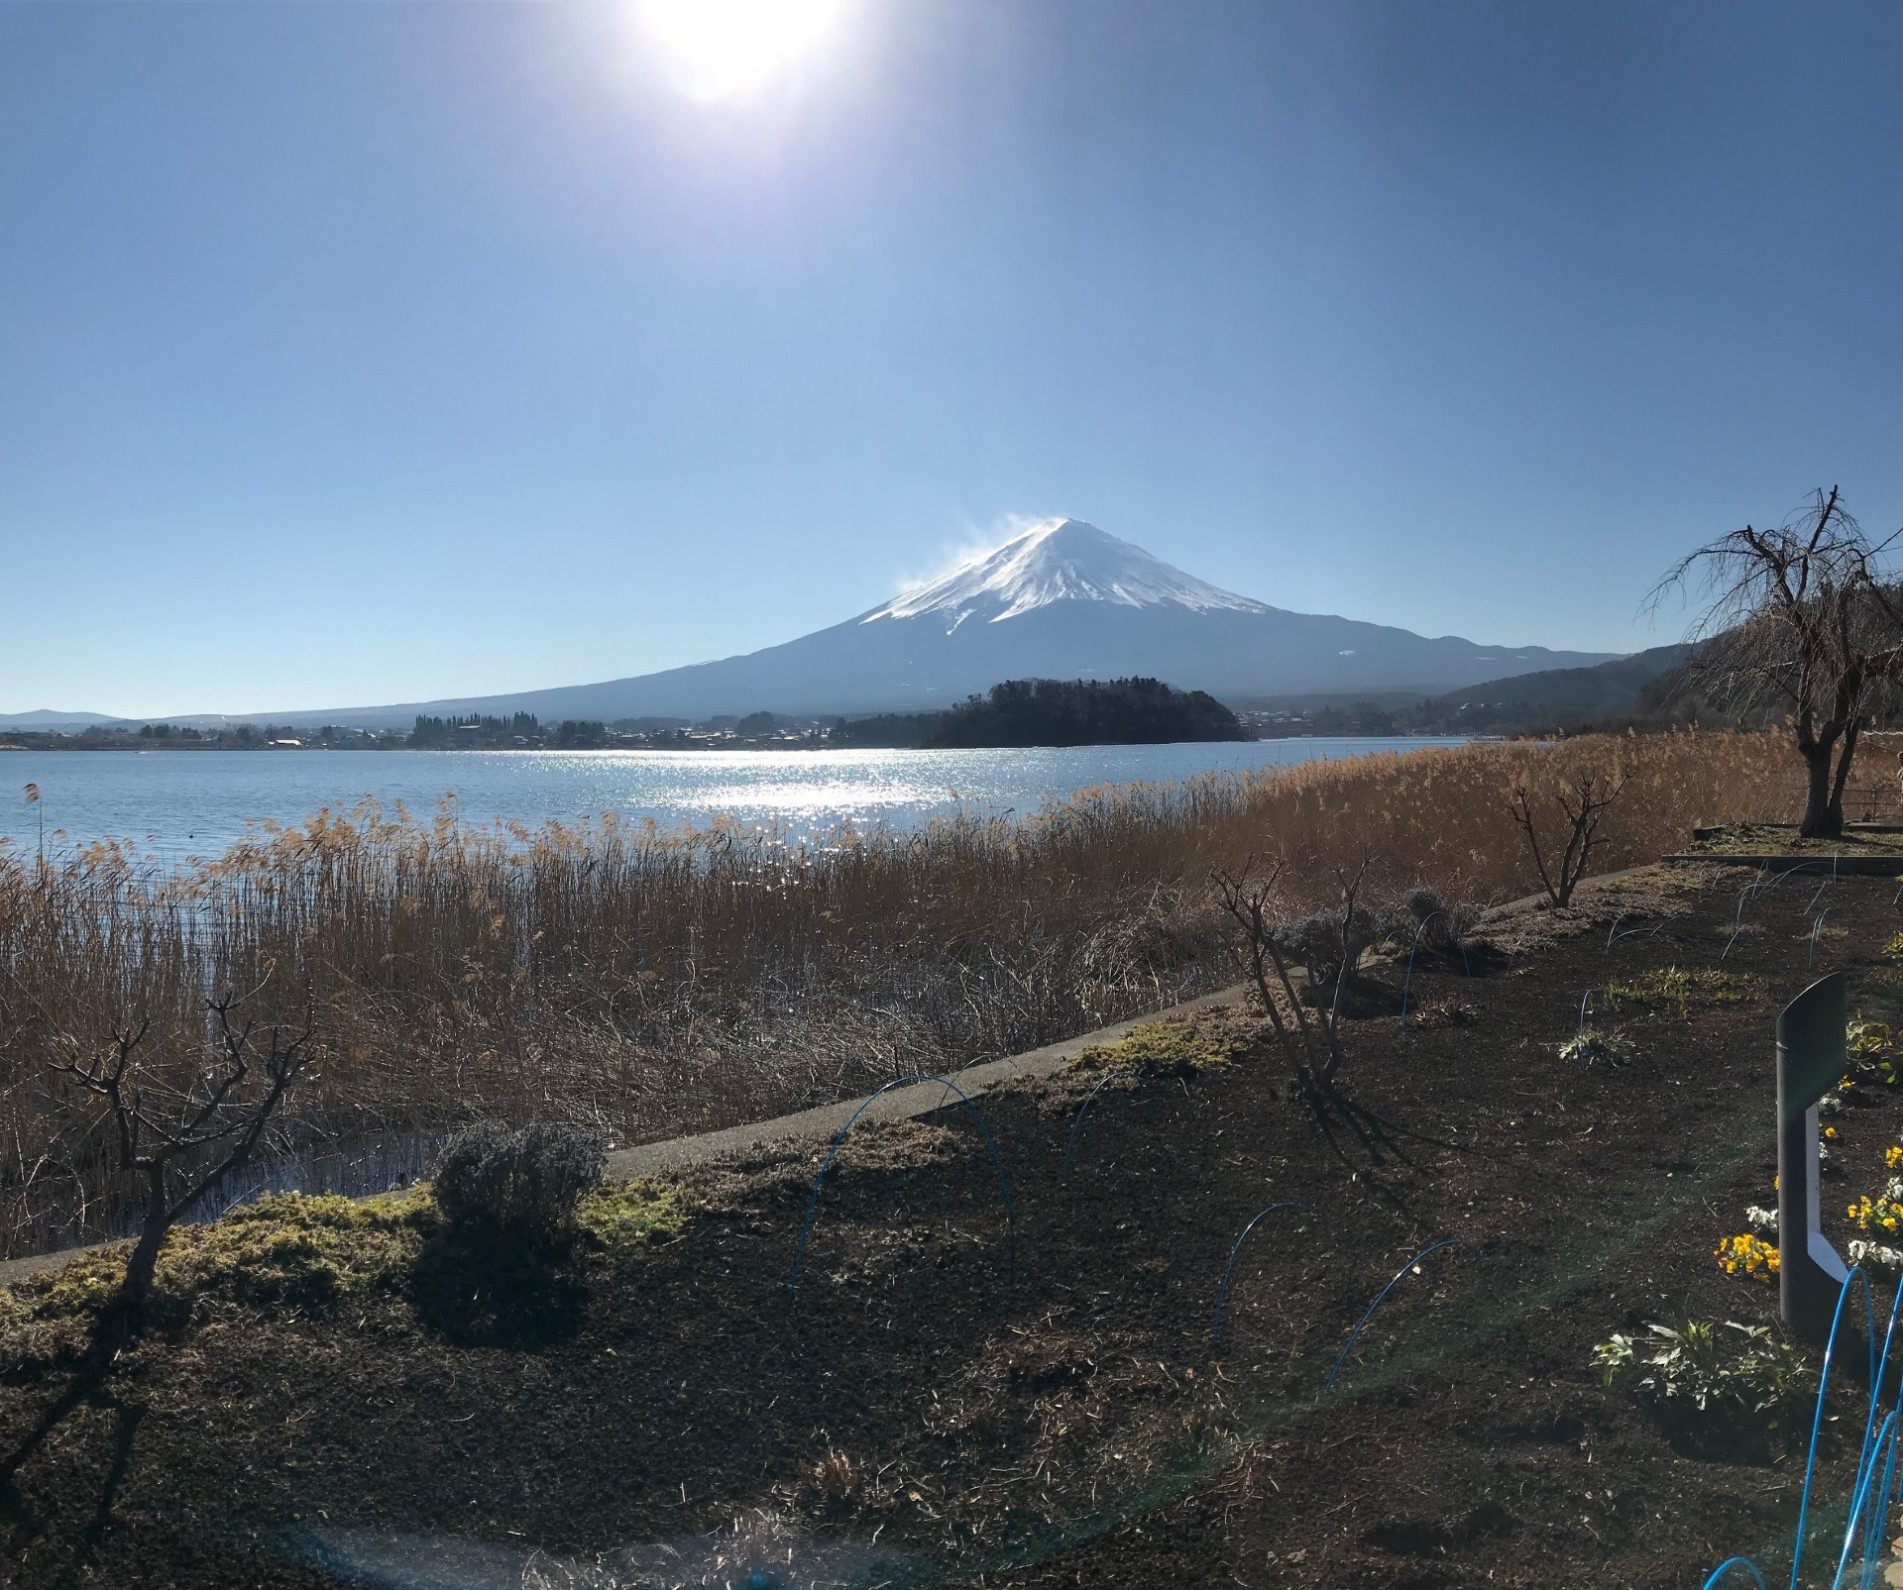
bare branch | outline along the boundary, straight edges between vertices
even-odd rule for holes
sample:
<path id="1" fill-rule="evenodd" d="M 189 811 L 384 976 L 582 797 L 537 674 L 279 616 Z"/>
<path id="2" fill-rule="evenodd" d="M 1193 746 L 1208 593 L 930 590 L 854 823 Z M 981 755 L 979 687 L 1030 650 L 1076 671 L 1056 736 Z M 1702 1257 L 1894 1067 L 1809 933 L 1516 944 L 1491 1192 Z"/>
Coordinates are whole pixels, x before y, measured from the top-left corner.
<path id="1" fill-rule="evenodd" d="M 127 1322 L 136 1327 L 153 1282 L 158 1255 L 169 1232 L 216 1184 L 248 1163 L 286 1095 L 311 1061 L 314 1020 L 308 1002 L 300 1031 L 289 1033 L 274 1024 L 262 1058 L 255 1053 L 253 1020 L 234 1026 L 232 1013 L 237 1001 L 229 995 L 206 1003 L 217 1022 L 217 1064 L 200 1072 L 200 1081 L 179 1090 L 140 1054 L 150 1023 L 114 1026 L 112 1050 L 53 1068 L 105 1102 L 116 1129 L 121 1171 L 140 1176 L 146 1186 L 141 1234 L 127 1265 L 118 1300 Z M 227 1145 L 207 1161 L 204 1151 Z"/>
<path id="2" fill-rule="evenodd" d="M 1593 849 L 1600 843 L 1600 825 L 1624 788 L 1623 775 L 1602 781 L 1601 776 L 1588 771 L 1573 785 L 1562 785 L 1553 797 L 1568 825 L 1565 843 L 1550 870 L 1530 797 L 1524 786 L 1515 787 L 1508 808 L 1526 841 L 1548 902 L 1555 909 L 1567 907 L 1577 886 L 1587 873 Z"/>

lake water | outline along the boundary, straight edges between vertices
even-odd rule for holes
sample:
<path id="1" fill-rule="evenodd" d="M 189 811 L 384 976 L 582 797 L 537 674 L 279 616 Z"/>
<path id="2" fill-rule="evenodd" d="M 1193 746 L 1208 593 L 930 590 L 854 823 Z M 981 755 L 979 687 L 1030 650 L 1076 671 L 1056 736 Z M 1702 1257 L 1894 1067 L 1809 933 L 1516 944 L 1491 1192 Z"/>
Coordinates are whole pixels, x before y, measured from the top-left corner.
<path id="1" fill-rule="evenodd" d="M 0 754 L 0 837 L 30 849 L 38 844 L 42 817 L 49 854 L 102 838 L 121 839 L 166 862 L 220 854 L 258 819 L 300 822 L 323 808 L 349 808 L 368 795 L 390 812 L 400 800 L 414 816 L 428 816 L 450 794 L 462 820 L 574 821 L 612 811 L 627 819 L 704 826 L 723 813 L 752 824 L 781 823 L 794 837 L 820 836 L 841 822 L 906 828 L 965 807 L 995 815 L 1022 814 L 1096 784 L 1155 781 L 1463 742 L 1431 739 L 1311 739 L 1021 750 L 662 751 L 294 751 L 12 752 Z M 41 790 L 40 805 L 28 806 L 22 790 L 30 782 Z"/>

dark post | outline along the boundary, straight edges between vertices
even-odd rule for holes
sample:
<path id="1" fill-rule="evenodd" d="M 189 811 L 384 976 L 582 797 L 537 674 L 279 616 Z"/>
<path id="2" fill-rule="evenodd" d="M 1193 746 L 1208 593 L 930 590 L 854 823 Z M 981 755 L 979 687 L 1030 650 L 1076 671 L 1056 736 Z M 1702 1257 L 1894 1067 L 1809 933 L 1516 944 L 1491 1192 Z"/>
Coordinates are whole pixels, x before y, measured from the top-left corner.
<path id="1" fill-rule="evenodd" d="M 1835 973 L 1812 984 L 1783 1009 L 1777 1024 L 1778 1194 L 1777 1202 L 1781 1316 L 1786 1327 L 1799 1336 L 1821 1344 L 1827 1339 L 1847 1269 L 1819 1228 L 1818 1099 L 1838 1085 L 1846 1067 L 1846 987 L 1843 973 Z"/>

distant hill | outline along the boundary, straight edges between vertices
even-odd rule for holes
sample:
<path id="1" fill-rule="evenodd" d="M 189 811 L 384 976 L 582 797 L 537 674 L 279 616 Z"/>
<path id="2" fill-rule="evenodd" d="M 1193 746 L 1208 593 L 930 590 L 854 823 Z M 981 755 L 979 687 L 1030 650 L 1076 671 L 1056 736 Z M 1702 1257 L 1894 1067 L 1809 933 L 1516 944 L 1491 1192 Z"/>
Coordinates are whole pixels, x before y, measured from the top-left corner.
<path id="1" fill-rule="evenodd" d="M 1109 744 L 1151 744 L 1245 739 L 1246 734 L 1233 712 L 1203 691 L 1180 691 L 1152 678 L 1135 677 L 1110 681 L 1013 680 L 997 684 L 983 697 L 974 697 L 946 711 L 921 743 L 928 748 L 1028 747 Z"/>
<path id="2" fill-rule="evenodd" d="M 88 712 L 65 712 L 49 709 L 36 710 L 0 715 L 0 728 L 13 728 L 43 732 L 78 732 L 90 727 L 136 725 L 136 720 L 128 720 Z"/>
<path id="3" fill-rule="evenodd" d="M 1638 706 L 1644 688 L 1679 667 L 1692 652 L 1688 644 L 1668 644 L 1587 667 L 1548 669 L 1487 681 L 1439 696 L 1436 705 L 1451 707 L 1563 706 L 1602 712 L 1630 710 Z"/>
<path id="4" fill-rule="evenodd" d="M 1670 644 L 1589 667 L 1544 670 L 1504 677 L 1427 698 L 1380 694 L 1316 696 L 1252 703 L 1243 713 L 1248 726 L 1261 735 L 1532 734 L 1635 722 L 1646 725 L 1668 719 L 1659 699 L 1682 669 L 1691 647 Z"/>

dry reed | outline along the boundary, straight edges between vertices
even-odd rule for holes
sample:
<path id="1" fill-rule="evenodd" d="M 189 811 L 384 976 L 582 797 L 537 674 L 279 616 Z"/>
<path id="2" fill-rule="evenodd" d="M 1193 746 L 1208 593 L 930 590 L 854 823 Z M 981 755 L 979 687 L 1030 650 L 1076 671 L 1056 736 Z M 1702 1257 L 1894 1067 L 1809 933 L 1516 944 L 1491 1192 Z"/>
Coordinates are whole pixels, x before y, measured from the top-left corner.
<path id="1" fill-rule="evenodd" d="M 184 1089 L 203 1053 L 207 994 L 246 989 L 260 1018 L 294 1020 L 310 1004 L 321 1051 L 279 1146 L 305 1153 L 440 1132 L 472 1117 L 553 1117 L 601 1124 L 619 1144 L 712 1127 L 866 1090 L 901 1072 L 942 1070 L 1069 1036 L 1235 978 L 1209 884 L 1211 869 L 1273 850 L 1311 906 L 1328 898 L 1335 867 L 1373 851 L 1384 888 L 1421 884 L 1470 900 L 1521 896 L 1537 886 L 1506 799 L 1522 783 L 1550 816 L 1559 780 L 1617 769 L 1627 778 L 1596 867 L 1611 870 L 1679 845 L 1693 822 L 1781 816 L 1796 796 L 1798 767 L 1785 742 L 1765 734 L 1678 734 L 1420 750 L 1168 785 L 1096 788 L 1023 820 L 953 819 L 916 833 L 843 831 L 809 846 L 723 821 L 699 833 L 617 823 L 471 830 L 444 811 L 427 823 L 365 807 L 263 832 L 213 863 L 162 871 L 109 844 L 56 863 L 0 850 L 0 1208 L 9 1212 L 0 1254 L 106 1230 L 115 1203 L 94 1108 L 61 1088 L 53 1063 L 108 1042 L 114 1022 L 150 1019 L 150 1049 Z"/>

